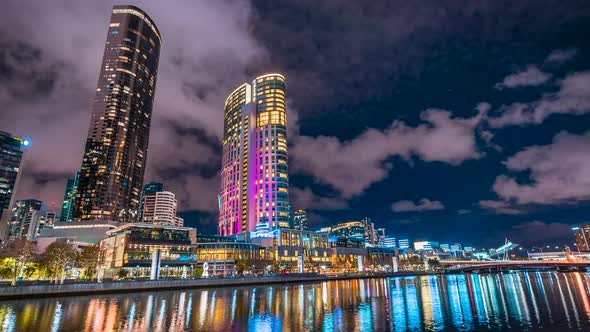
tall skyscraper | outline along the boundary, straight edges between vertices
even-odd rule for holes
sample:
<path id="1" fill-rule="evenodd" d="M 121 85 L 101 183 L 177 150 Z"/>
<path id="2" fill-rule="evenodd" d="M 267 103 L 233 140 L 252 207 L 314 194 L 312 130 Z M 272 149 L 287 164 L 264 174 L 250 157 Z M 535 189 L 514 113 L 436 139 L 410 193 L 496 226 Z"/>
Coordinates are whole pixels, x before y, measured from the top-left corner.
<path id="1" fill-rule="evenodd" d="M 21 162 L 23 153 L 21 149 L 22 146 L 28 145 L 27 141 L 0 130 L 0 240 L 4 241 L 8 231 L 12 205 L 16 196 L 14 194 L 18 176 L 20 172 Z"/>
<path id="2" fill-rule="evenodd" d="M 301 209 L 294 211 L 293 217 L 293 221 L 292 228 L 296 230 L 307 230 L 308 226 L 307 214 L 305 210 Z"/>
<path id="3" fill-rule="evenodd" d="M 144 209 L 142 222 L 155 224 L 172 225 L 182 227 L 183 225 L 183 219 L 177 216 L 177 201 L 174 193 L 166 191 L 147 193 L 144 198 Z"/>
<path id="4" fill-rule="evenodd" d="M 279 74 L 268 74 L 256 78 L 251 84 L 245 83 L 240 86 L 227 97 L 225 104 L 222 167 L 221 174 L 222 180 L 220 198 L 219 235 L 231 235 L 248 231 L 256 231 L 257 235 L 289 227 L 290 211 L 288 192 L 287 120 L 286 116 L 285 77 Z"/>
<path id="5" fill-rule="evenodd" d="M 42 201 L 34 199 L 26 199 L 22 200 L 17 200 L 13 206 L 7 234 L 7 239 L 14 240 L 18 238 L 26 238 L 30 227 L 33 222 L 36 215 L 42 209 L 43 203 Z"/>
<path id="6" fill-rule="evenodd" d="M 73 178 L 69 178 L 67 181 L 59 220 L 63 222 L 64 221 L 72 221 L 73 217 L 74 204 L 77 196 L 77 191 L 79 179 L 79 172 L 76 172 Z"/>
<path id="7" fill-rule="evenodd" d="M 151 182 L 143 186 L 140 203 L 139 218 L 140 221 L 143 221 L 144 215 L 144 213 L 145 197 L 149 194 L 160 192 L 164 191 L 164 187 L 162 183 L 156 182 Z"/>
<path id="8" fill-rule="evenodd" d="M 79 180 L 78 191 L 73 216 L 73 220 L 92 220 L 99 219 L 132 222 L 137 220 L 140 204 L 140 198 L 146 161 L 160 50 L 161 36 L 152 19 L 142 10 L 133 6 L 114 6 L 112 12 L 92 113 Z"/>

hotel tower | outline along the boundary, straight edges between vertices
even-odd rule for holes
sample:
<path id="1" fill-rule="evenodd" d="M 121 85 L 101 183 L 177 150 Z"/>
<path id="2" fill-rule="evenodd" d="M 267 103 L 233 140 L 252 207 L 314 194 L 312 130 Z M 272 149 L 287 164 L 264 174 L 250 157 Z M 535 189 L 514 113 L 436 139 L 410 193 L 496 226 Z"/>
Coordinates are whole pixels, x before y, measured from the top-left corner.
<path id="1" fill-rule="evenodd" d="M 288 228 L 290 209 L 288 195 L 288 182 L 287 125 L 285 95 L 285 77 L 279 74 L 268 74 L 255 78 L 251 84 L 245 82 L 229 95 L 225 102 L 222 168 L 221 175 L 222 181 L 219 202 L 220 213 L 219 222 L 219 235 L 230 235 L 250 231 L 256 236 L 263 236 L 281 228 Z"/>
<path id="2" fill-rule="evenodd" d="M 102 62 L 80 174 L 73 215 L 73 220 L 92 220 L 99 219 L 132 222 L 137 220 L 146 161 L 160 50 L 161 36 L 152 19 L 142 10 L 133 6 L 113 6 Z"/>

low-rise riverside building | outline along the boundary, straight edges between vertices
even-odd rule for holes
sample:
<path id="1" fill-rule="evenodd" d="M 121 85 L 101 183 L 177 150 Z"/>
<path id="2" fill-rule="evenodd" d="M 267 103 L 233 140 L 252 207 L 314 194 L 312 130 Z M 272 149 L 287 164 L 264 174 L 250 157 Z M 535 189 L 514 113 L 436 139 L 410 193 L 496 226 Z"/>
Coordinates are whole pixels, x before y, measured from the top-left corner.
<path id="1" fill-rule="evenodd" d="M 136 223 L 125 225 L 108 231 L 108 237 L 100 242 L 100 266 L 105 272 L 105 277 L 123 276 L 130 277 L 149 277 L 155 250 L 159 249 L 160 277 L 179 277 L 233 275 L 241 273 L 267 273 L 272 271 L 284 273 L 293 272 L 318 272 L 341 271 L 354 272 L 361 269 L 391 265 L 394 252 L 392 248 L 365 247 L 363 239 L 347 238 L 329 238 L 328 234 L 289 229 L 281 229 L 276 232 L 274 237 L 249 239 L 237 236 L 224 236 L 200 234 L 193 228 L 143 223 Z"/>
<path id="2" fill-rule="evenodd" d="M 328 239 L 328 235 L 309 231 L 304 231 L 289 229 L 280 229 L 277 234 L 276 241 L 276 251 L 275 256 L 277 261 L 284 265 L 284 270 L 297 270 L 301 258 L 305 264 L 304 269 L 311 271 L 316 271 L 323 267 L 330 266 L 331 262 L 331 252 Z"/>
<path id="3" fill-rule="evenodd" d="M 106 269 L 105 277 L 112 276 L 123 268 L 126 272 L 121 274 L 125 276 L 148 277 L 151 266 L 153 253 L 156 249 L 160 249 L 161 275 L 165 277 L 192 275 L 193 267 L 196 258 L 192 245 L 196 244 L 196 229 L 187 227 L 141 223 L 132 223 L 107 231 L 108 237 L 100 242 L 100 252 L 99 267 Z"/>

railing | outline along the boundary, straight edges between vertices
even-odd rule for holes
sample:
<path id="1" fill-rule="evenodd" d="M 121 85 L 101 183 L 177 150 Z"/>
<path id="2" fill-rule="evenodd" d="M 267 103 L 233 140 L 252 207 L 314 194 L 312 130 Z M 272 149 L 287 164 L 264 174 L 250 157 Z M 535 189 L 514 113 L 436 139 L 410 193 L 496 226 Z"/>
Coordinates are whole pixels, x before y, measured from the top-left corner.
<path id="1" fill-rule="evenodd" d="M 287 274 L 271 276 L 249 277 L 214 277 L 203 279 L 179 279 L 173 280 L 127 281 L 100 283 L 52 284 L 9 287 L 0 287 L 0 300 L 19 298 L 27 298 L 108 293 L 135 292 L 154 290 L 170 290 L 186 288 L 199 288 L 232 286 L 279 284 L 284 283 L 305 282 L 363 278 L 370 278 L 389 277 L 398 275 L 421 274 L 427 274 L 410 272 L 406 273 L 378 273 L 366 272 L 362 273 L 338 274 L 330 275 L 313 273 L 295 274 Z"/>

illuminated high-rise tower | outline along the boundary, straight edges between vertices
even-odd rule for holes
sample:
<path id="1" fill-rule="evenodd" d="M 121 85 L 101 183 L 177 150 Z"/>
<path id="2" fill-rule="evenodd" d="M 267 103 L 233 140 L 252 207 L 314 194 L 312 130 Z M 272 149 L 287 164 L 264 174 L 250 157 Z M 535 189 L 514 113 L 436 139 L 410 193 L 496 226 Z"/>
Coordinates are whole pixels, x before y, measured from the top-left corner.
<path id="1" fill-rule="evenodd" d="M 268 74 L 256 78 L 251 84 L 245 83 L 240 86 L 227 97 L 225 104 L 222 167 L 221 175 L 222 179 L 220 200 L 219 235 L 230 235 L 254 230 L 258 235 L 267 234 L 280 228 L 289 228 L 288 172 L 286 100 L 285 95 L 285 77 L 279 74 Z"/>
<path id="2" fill-rule="evenodd" d="M 160 50 L 161 36 L 152 19 L 143 11 L 135 6 L 113 6 L 113 8 L 92 113 L 80 175 L 73 216 L 74 220 L 108 219 L 124 222 L 132 222 L 137 220 L 146 161 Z"/>
<path id="3" fill-rule="evenodd" d="M 11 210 L 15 201 L 15 195 L 17 184 L 21 173 L 21 161 L 23 154 L 22 148 L 29 144 L 28 140 L 20 138 L 6 132 L 0 131 L 0 242 L 5 242 L 10 226 L 10 221 L 12 214 Z"/>

